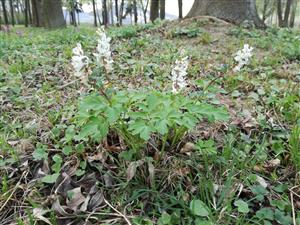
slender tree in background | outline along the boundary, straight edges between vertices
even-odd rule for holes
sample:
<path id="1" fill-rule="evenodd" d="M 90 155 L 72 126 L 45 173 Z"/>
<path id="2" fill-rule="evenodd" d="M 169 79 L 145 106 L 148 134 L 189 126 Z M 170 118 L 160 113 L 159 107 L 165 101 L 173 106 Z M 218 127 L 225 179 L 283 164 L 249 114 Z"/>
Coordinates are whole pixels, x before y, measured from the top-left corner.
<path id="1" fill-rule="evenodd" d="M 125 4 L 124 0 L 121 0 L 121 3 L 118 17 L 118 21 L 119 25 L 122 25 L 123 16 L 124 4 Z"/>
<path id="2" fill-rule="evenodd" d="M 32 13 L 30 0 L 28 0 L 28 16 L 29 22 L 31 25 L 33 21 L 32 18 Z"/>
<path id="3" fill-rule="evenodd" d="M 138 21 L 138 17 L 137 4 L 137 0 L 133 0 L 133 4 L 134 16 L 134 21 L 136 25 Z"/>
<path id="4" fill-rule="evenodd" d="M 28 27 L 29 21 L 28 20 L 28 16 L 29 12 L 28 14 L 29 8 L 29 0 L 25 0 L 25 6 L 24 10 L 25 18 L 25 27 Z"/>
<path id="5" fill-rule="evenodd" d="M 119 11 L 118 0 L 115 0 L 115 15 L 117 19 L 117 26 L 119 23 Z"/>
<path id="6" fill-rule="evenodd" d="M 75 1 L 73 0 L 69 0 L 70 16 L 70 24 L 76 27 L 77 25 L 76 16 L 76 12 Z"/>
<path id="7" fill-rule="evenodd" d="M 283 5 L 284 5 L 282 1 L 281 0 L 277 0 L 277 7 L 278 21 L 278 25 L 281 27 L 288 27 L 289 25 L 289 20 L 290 16 L 291 8 L 293 4 L 294 0 L 286 0 L 285 5 L 284 16 L 283 13 Z"/>
<path id="8" fill-rule="evenodd" d="M 107 4 L 107 0 L 102 0 L 102 11 L 103 25 L 107 26 L 108 24 L 108 13 Z"/>
<path id="9" fill-rule="evenodd" d="M 140 0 L 140 2 L 142 9 L 144 20 L 145 25 L 147 22 L 147 12 L 149 4 L 149 1 L 151 0 L 146 0 L 146 2 L 144 5 L 144 0 Z"/>
<path id="10" fill-rule="evenodd" d="M 97 18 L 96 9 L 96 5 L 95 0 L 92 0 L 93 9 L 94 21 L 94 26 L 97 27 Z"/>
<path id="11" fill-rule="evenodd" d="M 152 22 L 156 20 L 159 16 L 159 0 L 151 0 L 150 11 L 150 19 Z"/>
<path id="12" fill-rule="evenodd" d="M 290 21 L 289 25 L 290 27 L 294 27 L 295 23 L 296 14 L 297 10 L 297 6 L 298 2 L 297 0 L 294 0 L 292 8 L 292 11 L 290 17 Z"/>
<path id="13" fill-rule="evenodd" d="M 265 28 L 265 25 L 258 15 L 256 5 L 256 0 L 204 0 L 198 1 L 198 0 L 194 2 L 194 3 L 190 11 L 187 16 L 187 18 L 192 17 L 204 15 L 212 16 L 231 22 L 236 24 L 240 24 L 246 21 L 250 21 L 254 23 L 256 27 Z"/>
<path id="14" fill-rule="evenodd" d="M 15 24 L 15 20 L 14 11 L 13 0 L 9 0 L 10 10 L 11 18 L 11 22 L 14 27 Z"/>
<path id="15" fill-rule="evenodd" d="M 165 19 L 165 0 L 161 0 L 159 1 L 160 3 L 160 19 L 163 20 Z"/>
<path id="16" fill-rule="evenodd" d="M 114 13 L 113 10 L 114 12 L 113 5 L 113 1 L 111 0 L 109 0 L 110 15 L 111 24 L 114 25 Z"/>
<path id="17" fill-rule="evenodd" d="M 43 6 L 43 14 L 44 26 L 47 28 L 61 28 L 66 26 L 66 23 L 63 14 L 62 8 L 62 4 L 61 0 L 43 0 L 42 4 Z"/>
<path id="18" fill-rule="evenodd" d="M 5 0 L 1 0 L 2 6 L 2 8 L 4 20 L 5 25 L 9 25 L 9 23 L 6 7 Z"/>
<path id="19" fill-rule="evenodd" d="M 182 19 L 183 17 L 183 5 L 182 0 L 178 0 L 178 4 L 179 14 L 179 19 Z"/>

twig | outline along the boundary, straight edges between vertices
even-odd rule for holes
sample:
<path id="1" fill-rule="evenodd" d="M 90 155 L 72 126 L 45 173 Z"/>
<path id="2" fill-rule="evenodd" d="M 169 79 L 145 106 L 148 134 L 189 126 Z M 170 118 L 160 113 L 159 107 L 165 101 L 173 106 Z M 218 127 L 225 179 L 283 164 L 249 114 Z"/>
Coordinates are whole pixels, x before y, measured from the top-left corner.
<path id="1" fill-rule="evenodd" d="M 58 87 L 58 89 L 62 89 L 82 79 L 79 79 L 81 78 L 74 80 L 67 83 L 63 85 Z"/>
<path id="2" fill-rule="evenodd" d="M 104 202 L 112 209 L 121 216 L 122 216 L 127 223 L 129 225 L 133 225 L 131 223 L 126 216 L 119 211 L 115 208 L 104 198 Z"/>
<path id="3" fill-rule="evenodd" d="M 293 225 L 297 225 L 296 222 L 295 210 L 294 206 L 293 197 L 293 193 L 291 190 L 290 195 L 291 199 L 292 211 L 293 221 Z"/>

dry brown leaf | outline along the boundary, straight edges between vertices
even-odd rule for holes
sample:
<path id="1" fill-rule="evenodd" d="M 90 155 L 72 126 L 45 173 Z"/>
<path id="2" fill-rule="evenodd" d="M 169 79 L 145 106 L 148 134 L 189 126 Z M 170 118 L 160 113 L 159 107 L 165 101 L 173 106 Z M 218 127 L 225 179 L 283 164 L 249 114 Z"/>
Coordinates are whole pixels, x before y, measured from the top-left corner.
<path id="1" fill-rule="evenodd" d="M 184 154 L 182 153 L 188 153 L 193 151 L 197 149 L 194 143 L 188 142 L 181 148 L 180 153 Z"/>

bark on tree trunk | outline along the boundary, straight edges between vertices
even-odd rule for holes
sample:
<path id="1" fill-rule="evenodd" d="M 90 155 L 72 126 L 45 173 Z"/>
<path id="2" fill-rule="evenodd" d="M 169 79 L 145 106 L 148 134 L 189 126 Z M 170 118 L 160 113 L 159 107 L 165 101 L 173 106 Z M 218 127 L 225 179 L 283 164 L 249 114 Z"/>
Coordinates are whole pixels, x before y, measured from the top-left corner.
<path id="1" fill-rule="evenodd" d="M 66 25 L 66 23 L 64 19 L 62 8 L 62 4 L 61 0 L 43 0 L 42 2 L 43 8 L 44 22 L 44 26 L 47 28 L 58 28 L 65 27 Z"/>
<path id="2" fill-rule="evenodd" d="M 196 0 L 192 8 L 186 17 L 188 18 L 203 15 L 207 15 L 216 17 L 236 24 L 240 24 L 247 20 L 248 21 L 252 21 L 255 25 L 257 27 L 261 28 L 265 28 L 265 25 L 259 17 L 257 11 L 256 4 L 256 0 L 201 0 Z"/>
<path id="3" fill-rule="evenodd" d="M 165 0 L 160 0 L 160 19 L 163 20 L 165 19 Z"/>
<path id="4" fill-rule="evenodd" d="M 150 19 L 152 22 L 158 18 L 159 16 L 159 0 L 151 0 L 150 11 Z"/>
<path id="5" fill-rule="evenodd" d="M 7 12 L 5 2 L 5 0 L 1 0 L 2 6 L 3 14 L 5 25 L 8 25 L 9 24 Z"/>
<path id="6" fill-rule="evenodd" d="M 178 0 L 179 15 L 179 19 L 182 19 L 183 17 L 183 10 L 182 9 L 183 5 L 182 0 Z"/>
<path id="7" fill-rule="evenodd" d="M 9 0 L 10 8 L 11 17 L 11 21 L 13 26 L 15 25 L 15 21 L 14 12 L 13 1 L 11 0 Z"/>

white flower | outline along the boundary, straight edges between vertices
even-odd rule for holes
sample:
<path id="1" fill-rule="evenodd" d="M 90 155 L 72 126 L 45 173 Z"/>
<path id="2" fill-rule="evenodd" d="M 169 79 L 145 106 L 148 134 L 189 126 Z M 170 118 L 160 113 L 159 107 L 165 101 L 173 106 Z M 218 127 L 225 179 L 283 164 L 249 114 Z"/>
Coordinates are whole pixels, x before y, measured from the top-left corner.
<path id="1" fill-rule="evenodd" d="M 252 56 L 253 47 L 251 47 L 247 44 L 245 44 L 243 49 L 238 51 L 234 59 L 238 64 L 234 69 L 235 73 L 236 72 L 241 70 L 243 66 L 247 65 L 249 63 L 250 59 Z"/>
<path id="2" fill-rule="evenodd" d="M 82 79 L 86 79 L 86 70 L 88 66 L 89 62 L 89 58 L 88 57 L 84 55 L 81 44 L 79 43 L 77 43 L 77 46 L 72 50 L 73 54 L 72 61 L 71 63 L 73 67 L 75 72 L 75 76 L 79 77 Z"/>
<path id="3" fill-rule="evenodd" d="M 172 91 L 173 93 L 177 93 L 187 86 L 187 84 L 185 78 L 187 74 L 187 71 L 189 63 L 188 56 L 184 57 L 183 56 L 184 52 L 182 50 L 181 54 L 182 58 L 176 61 L 171 73 L 172 77 L 172 79 L 171 77 L 173 83 L 172 86 Z"/>
<path id="4" fill-rule="evenodd" d="M 96 53 L 94 53 L 98 62 L 102 65 L 104 66 L 107 71 L 111 71 L 112 69 L 113 60 L 111 55 L 110 44 L 111 38 L 107 37 L 106 33 L 105 32 L 104 27 L 102 27 L 97 30 L 97 34 L 99 35 L 98 44 L 96 49 Z"/>

